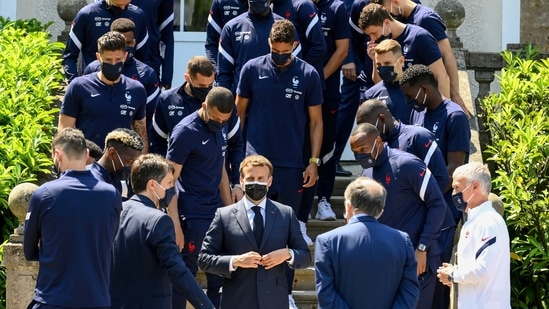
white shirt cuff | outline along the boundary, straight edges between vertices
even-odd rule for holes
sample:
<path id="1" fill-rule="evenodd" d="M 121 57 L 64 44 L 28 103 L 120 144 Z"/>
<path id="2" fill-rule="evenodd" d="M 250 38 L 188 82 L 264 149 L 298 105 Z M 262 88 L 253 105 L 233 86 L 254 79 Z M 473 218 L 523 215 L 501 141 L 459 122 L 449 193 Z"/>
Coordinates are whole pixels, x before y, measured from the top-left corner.
<path id="1" fill-rule="evenodd" d="M 289 253 L 291 257 L 290 260 L 289 260 L 286 262 L 290 265 L 293 265 L 294 263 L 294 254 L 293 250 L 288 248 Z"/>
<path id="2" fill-rule="evenodd" d="M 233 261 L 235 257 L 233 255 L 230 260 L 229 269 L 230 272 L 234 272 L 237 268 L 233 267 Z"/>

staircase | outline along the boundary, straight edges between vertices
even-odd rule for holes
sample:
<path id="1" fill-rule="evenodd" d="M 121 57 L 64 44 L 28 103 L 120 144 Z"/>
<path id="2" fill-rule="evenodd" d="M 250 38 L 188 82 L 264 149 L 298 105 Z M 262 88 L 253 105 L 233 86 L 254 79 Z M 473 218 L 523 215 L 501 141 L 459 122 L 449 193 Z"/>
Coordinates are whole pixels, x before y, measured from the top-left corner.
<path id="1" fill-rule="evenodd" d="M 338 219 L 335 221 L 323 221 L 311 219 L 307 223 L 307 233 L 314 242 L 317 235 L 346 224 L 343 218 L 344 208 L 344 191 L 348 184 L 360 174 L 361 168 L 354 162 L 348 164 L 342 163 L 344 168 L 353 172 L 353 176 L 349 177 L 336 177 L 333 195 L 331 199 L 332 208 Z M 300 309 L 317 309 L 317 300 L 315 288 L 315 274 L 314 265 L 308 268 L 295 270 L 295 274 L 293 288 L 293 297 Z M 204 289 L 206 286 L 206 280 L 205 275 L 201 270 L 197 275 L 197 280 Z M 317 209 L 317 199 L 315 198 L 311 212 L 312 219 L 315 216 Z M 311 255 L 314 262 L 314 248 L 310 245 Z M 187 304 L 188 309 L 193 307 Z"/>

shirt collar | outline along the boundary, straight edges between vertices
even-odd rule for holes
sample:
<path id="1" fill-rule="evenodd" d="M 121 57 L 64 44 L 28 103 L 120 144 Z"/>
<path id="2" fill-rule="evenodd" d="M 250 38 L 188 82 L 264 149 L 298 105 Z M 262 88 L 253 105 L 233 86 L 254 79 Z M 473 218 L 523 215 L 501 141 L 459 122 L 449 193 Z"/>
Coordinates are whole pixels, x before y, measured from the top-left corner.
<path id="1" fill-rule="evenodd" d="M 267 198 L 263 199 L 258 205 L 253 204 L 246 196 L 244 196 L 243 200 L 247 211 L 250 211 L 253 206 L 258 206 L 262 208 L 264 211 L 266 208 L 266 202 Z"/>

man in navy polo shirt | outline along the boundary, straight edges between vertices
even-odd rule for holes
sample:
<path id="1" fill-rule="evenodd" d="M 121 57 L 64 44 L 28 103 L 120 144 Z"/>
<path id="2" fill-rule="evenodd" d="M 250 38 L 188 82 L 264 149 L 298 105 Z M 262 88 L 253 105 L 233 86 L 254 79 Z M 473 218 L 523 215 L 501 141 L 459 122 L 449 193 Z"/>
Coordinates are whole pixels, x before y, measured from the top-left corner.
<path id="1" fill-rule="evenodd" d="M 152 122 L 152 117 L 156 104 L 157 97 L 160 93 L 158 78 L 154 70 L 144 63 L 134 58 L 134 53 L 136 42 L 134 34 L 135 28 L 135 23 L 129 19 L 125 18 L 118 18 L 111 25 L 111 31 L 116 31 L 121 33 L 126 39 L 126 50 L 128 53 L 122 70 L 122 74 L 132 79 L 137 80 L 144 86 L 147 93 L 146 108 L 146 116 L 147 132 L 150 136 L 150 130 Z M 101 65 L 99 61 L 95 60 L 86 67 L 83 74 L 88 74 L 94 72 L 99 72 L 101 69 Z"/>
<path id="2" fill-rule="evenodd" d="M 382 4 L 395 19 L 403 23 L 416 25 L 421 27 L 428 31 L 435 39 L 442 55 L 442 59 L 450 81 L 450 91 L 451 99 L 459 105 L 469 117 L 470 113 L 466 108 L 465 104 L 459 92 L 459 80 L 457 64 L 453 51 L 446 33 L 446 27 L 441 17 L 431 8 L 418 4 L 411 0 L 372 0 L 372 3 Z"/>
<path id="3" fill-rule="evenodd" d="M 341 100 L 340 91 L 340 79 L 341 65 L 349 51 L 349 43 L 351 32 L 348 22 L 348 15 L 343 2 L 336 0 L 319 0 L 314 2 L 317 8 L 328 51 L 324 60 L 324 75 L 326 87 L 323 93 L 322 115 L 323 121 L 323 137 L 321 151 L 321 164 L 318 169 L 319 177 L 316 193 L 318 197 L 318 210 L 315 218 L 322 220 L 336 220 L 335 214 L 331 208 L 330 201 L 334 185 L 336 168 L 334 154 L 337 121 L 339 105 Z M 311 209 L 314 195 L 314 188 L 304 189 L 302 205 L 298 217 L 304 237 L 308 243 L 313 244 L 306 234 L 305 224 Z M 309 158 L 310 145 L 306 145 L 304 151 L 305 163 Z"/>
<path id="4" fill-rule="evenodd" d="M 276 176 L 269 191 L 269 198 L 290 206 L 298 213 L 301 202 L 303 188 L 313 186 L 317 179 L 320 150 L 322 141 L 322 89 L 319 76 L 314 67 L 291 54 L 295 46 L 295 28 L 289 20 L 279 20 L 274 23 L 269 38 L 271 53 L 251 60 L 245 64 L 241 72 L 236 101 L 239 116 L 246 135 L 246 155 L 259 154 L 268 158 L 272 162 Z M 311 157 L 306 168 L 304 168 L 303 157 L 306 132 L 310 137 Z M 290 291 L 293 280 L 293 271 L 288 271 L 287 278 Z M 309 128 L 305 126 L 309 118 Z M 294 302 L 290 293 L 290 303 Z"/>
<path id="5" fill-rule="evenodd" d="M 97 42 L 99 38 L 110 30 L 111 23 L 118 18 L 130 18 L 136 25 L 135 35 L 137 39 L 136 52 L 136 58 L 142 61 L 147 60 L 149 56 L 147 27 L 144 12 L 134 4 L 130 4 L 130 0 L 101 0 L 101 1 L 90 3 L 79 11 L 72 23 L 72 26 L 63 56 L 63 64 L 66 77 L 70 83 L 84 68 L 96 59 L 96 54 L 98 50 Z M 80 53 L 82 53 L 82 68 L 77 68 L 77 61 Z"/>
<path id="6" fill-rule="evenodd" d="M 468 162 L 468 158 L 470 150 L 470 139 L 471 135 L 469 123 L 467 118 L 461 107 L 449 99 L 442 96 L 437 87 L 437 81 L 433 73 L 427 66 L 421 65 L 412 65 L 404 74 L 400 81 L 401 87 L 407 98 L 410 105 L 414 110 L 412 113 L 412 125 L 417 125 L 422 126 L 434 134 L 438 145 L 444 155 L 447 168 L 449 175 L 452 175 L 456 168 Z M 454 207 L 451 207 L 456 223 L 461 219 L 462 213 Z M 451 189 L 445 194 L 446 202 L 452 206 Z"/>
<path id="7" fill-rule="evenodd" d="M 323 74 L 324 61 L 327 50 L 326 44 L 324 39 L 323 32 L 317 10 L 314 5 L 310 0 L 271 0 L 274 12 L 292 22 L 295 28 L 299 45 L 296 46 L 293 54 L 296 55 L 315 68 L 320 76 L 323 89 L 325 88 L 325 82 Z"/>
<path id="8" fill-rule="evenodd" d="M 108 134 L 105 140 L 105 150 L 100 158 L 87 167 L 97 179 L 101 180 L 113 185 L 120 193 L 124 201 L 131 197 L 132 193 L 129 184 L 130 169 L 133 162 L 141 153 L 144 146 L 140 137 L 134 131 L 124 128 L 120 128 L 114 130 Z"/>
<path id="9" fill-rule="evenodd" d="M 272 13 L 268 0 L 251 0 L 249 10 L 233 19 L 228 22 L 222 29 L 219 47 L 219 52 L 217 62 L 217 75 L 216 79 L 217 85 L 230 89 L 235 94 L 242 66 L 249 60 L 264 55 L 270 51 L 268 40 L 270 30 L 275 20 L 280 20 L 284 18 L 276 14 Z"/>
<path id="10" fill-rule="evenodd" d="M 374 126 L 368 123 L 362 123 L 353 130 L 350 139 L 351 148 L 357 160 L 364 169 L 362 176 L 366 176 L 374 179 L 383 185 L 387 191 L 386 206 L 383 213 L 379 219 L 380 222 L 407 233 L 412 243 L 416 249 L 415 253 L 418 264 L 417 273 L 420 286 L 420 299 L 416 308 L 430 309 L 433 302 L 433 295 L 436 282 L 436 271 L 439 267 L 441 250 L 437 242 L 447 207 L 444 202 L 443 196 L 434 178 L 424 162 L 415 156 L 400 150 L 391 148 L 383 143 L 378 131 Z"/>
<path id="11" fill-rule="evenodd" d="M 399 43 L 395 40 L 384 40 L 375 47 L 375 67 L 382 80 L 370 88 L 362 94 L 361 101 L 372 99 L 376 99 L 385 103 L 388 108 L 396 119 L 404 124 L 409 124 L 412 109 L 406 104 L 406 100 L 398 82 L 402 76 L 404 68 L 404 57 Z"/>
<path id="12" fill-rule="evenodd" d="M 214 87 L 208 94 L 200 109 L 187 116 L 177 124 L 169 138 L 169 145 L 166 159 L 172 161 L 175 169 L 174 176 L 177 180 L 177 188 L 180 196 L 171 203 L 170 207 L 176 204 L 182 219 L 181 226 L 185 239 L 185 243 L 182 253 L 183 260 L 192 273 L 196 275 L 198 268 L 197 264 L 198 254 L 204 237 L 214 217 L 217 208 L 232 204 L 228 179 L 224 163 L 227 135 L 223 133 L 222 128 L 231 116 L 234 108 L 234 97 L 228 89 L 221 87 Z M 220 297 L 219 290 L 223 283 L 223 278 L 215 275 L 207 274 L 207 294 L 214 305 L 218 308 Z M 173 308 L 185 308 L 186 297 L 174 288 L 173 299 Z"/>
<path id="13" fill-rule="evenodd" d="M 378 130 L 383 141 L 387 143 L 389 147 L 402 150 L 415 155 L 423 161 L 432 173 L 442 193 L 444 194 L 451 190 L 450 177 L 447 170 L 444 156 L 439 148 L 433 133 L 422 127 L 418 126 L 406 125 L 396 120 L 383 102 L 374 99 L 365 101 L 359 108 L 357 114 L 357 124 L 365 123 L 369 123 L 375 126 Z M 438 239 L 442 251 L 441 258 L 443 262 L 450 260 L 453 248 L 454 237 L 456 224 L 454 220 L 451 208 L 454 205 L 446 203 L 447 208 L 441 230 L 441 234 Z"/>
<path id="14" fill-rule="evenodd" d="M 55 167 L 62 174 L 58 179 L 42 184 L 32 195 L 25 223 L 23 247 L 26 260 L 39 261 L 39 272 L 35 289 L 35 294 L 29 308 L 111 308 L 111 301 L 109 291 L 111 259 L 111 248 L 118 226 L 122 203 L 120 195 L 114 187 L 95 178 L 90 171 L 85 169 L 88 153 L 84 136 L 81 131 L 73 128 L 66 128 L 58 133 L 52 143 L 52 156 Z"/>
<path id="15" fill-rule="evenodd" d="M 205 53 L 207 57 L 217 69 L 218 50 L 221 33 L 224 26 L 232 19 L 248 11 L 248 0 L 213 0 L 209 14 L 206 32 Z"/>
<path id="16" fill-rule="evenodd" d="M 185 76 L 185 83 L 179 87 L 165 91 L 160 96 L 156 108 L 153 121 L 154 125 L 150 135 L 151 145 L 150 152 L 166 156 L 168 145 L 168 139 L 174 128 L 181 120 L 201 107 L 214 82 L 214 76 L 215 70 L 211 62 L 205 56 L 195 56 L 188 60 Z M 222 127 L 223 132 L 227 137 L 227 153 L 226 164 L 230 181 L 233 186 L 232 192 L 235 201 L 241 199 L 243 195 L 242 189 L 239 184 L 239 166 L 244 157 L 244 143 L 240 128 L 240 120 L 236 113 L 236 108 L 233 112 L 226 125 Z"/>
<path id="17" fill-rule="evenodd" d="M 131 128 L 139 134 L 144 144 L 144 152 L 148 152 L 148 140 L 145 115 L 146 101 L 146 91 L 141 83 L 121 74 L 123 65 L 126 59 L 125 42 L 125 37 L 117 32 L 112 31 L 103 35 L 97 42 L 99 52 L 95 55 L 101 63 L 101 71 L 76 78 L 67 88 L 60 111 L 58 126 L 58 130 L 69 127 L 75 127 L 81 130 L 86 138 L 96 143 L 99 147 L 103 148 L 106 135 L 113 130 L 119 128 Z"/>
<path id="18" fill-rule="evenodd" d="M 370 38 L 367 44 L 366 49 L 368 56 L 373 60 L 375 56 L 374 47 L 385 39 L 394 39 L 400 43 L 405 60 L 404 69 L 405 70 L 414 64 L 423 64 L 429 66 L 434 73 L 437 80 L 440 92 L 444 95 L 450 97 L 450 90 L 449 81 L 439 48 L 436 41 L 431 34 L 421 27 L 396 21 L 382 5 L 370 3 L 362 10 L 359 20 L 359 26 Z M 372 68 L 371 72 L 373 81 L 377 82 L 381 81 L 376 69 Z"/>

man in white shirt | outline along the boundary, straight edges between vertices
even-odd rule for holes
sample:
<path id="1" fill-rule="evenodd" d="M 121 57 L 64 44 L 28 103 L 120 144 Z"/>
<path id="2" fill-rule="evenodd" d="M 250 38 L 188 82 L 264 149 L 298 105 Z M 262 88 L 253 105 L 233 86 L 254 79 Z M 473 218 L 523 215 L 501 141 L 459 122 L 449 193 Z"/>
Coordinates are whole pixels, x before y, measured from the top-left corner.
<path id="1" fill-rule="evenodd" d="M 492 203 L 488 198 L 491 188 L 491 177 L 487 166 L 477 162 L 472 162 L 459 167 L 454 171 L 452 187 L 454 193 L 452 197 L 454 204 L 458 209 L 466 212 L 468 218 L 461 230 L 458 246 L 457 265 L 444 263 L 437 271 L 439 280 L 444 284 L 449 286 L 455 283 L 458 288 L 458 308 L 474 309 L 479 308 L 510 308 L 510 253 L 509 236 L 505 222 L 499 213 L 492 207 Z"/>

